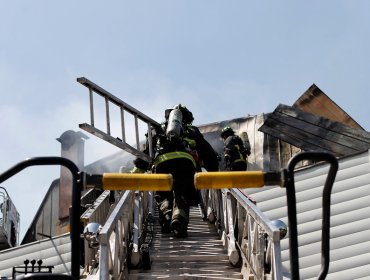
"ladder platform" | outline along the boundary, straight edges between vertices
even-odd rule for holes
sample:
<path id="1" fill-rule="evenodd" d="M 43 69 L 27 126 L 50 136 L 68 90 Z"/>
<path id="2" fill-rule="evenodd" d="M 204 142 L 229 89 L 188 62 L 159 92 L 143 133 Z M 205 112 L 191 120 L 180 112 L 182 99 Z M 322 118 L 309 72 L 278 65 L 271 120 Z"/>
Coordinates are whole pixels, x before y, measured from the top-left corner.
<path id="1" fill-rule="evenodd" d="M 160 227 L 158 220 L 158 213 L 155 213 L 154 235 L 150 250 L 150 254 L 152 262 L 150 270 L 134 269 L 129 271 L 129 279 L 227 279 L 243 279 L 241 272 L 241 268 L 233 267 L 230 263 L 227 254 L 227 250 L 225 249 L 215 226 L 202 219 L 202 213 L 200 207 L 191 207 L 187 238 L 175 238 L 172 233 L 168 234 L 162 233 Z"/>

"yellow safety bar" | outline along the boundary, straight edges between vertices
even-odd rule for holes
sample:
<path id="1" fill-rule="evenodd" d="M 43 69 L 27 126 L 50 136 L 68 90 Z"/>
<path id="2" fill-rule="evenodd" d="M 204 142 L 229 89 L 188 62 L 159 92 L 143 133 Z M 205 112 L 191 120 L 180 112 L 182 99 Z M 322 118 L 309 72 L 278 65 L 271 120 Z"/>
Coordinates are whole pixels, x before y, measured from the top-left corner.
<path id="1" fill-rule="evenodd" d="M 137 173 L 104 173 L 102 176 L 102 190 L 127 190 L 150 191 L 169 191 L 172 189 L 173 179 L 171 174 L 159 174 Z"/>
<path id="2" fill-rule="evenodd" d="M 211 189 L 234 188 L 257 188 L 262 187 L 268 185 L 281 185 L 281 177 L 280 173 L 274 172 L 250 171 L 230 171 L 228 172 L 204 172 L 195 174 L 194 180 L 196 189 Z"/>
<path id="3" fill-rule="evenodd" d="M 173 178 L 171 174 L 132 173 L 105 173 L 101 175 L 86 175 L 86 185 L 100 188 L 103 190 L 126 190 L 149 191 L 168 191 L 172 190 L 173 182 Z M 281 174 L 277 172 L 247 171 L 231 171 L 227 172 L 204 172 L 196 173 L 194 177 L 194 181 L 196 189 L 210 189 L 233 188 L 257 188 L 269 185 L 282 185 Z"/>

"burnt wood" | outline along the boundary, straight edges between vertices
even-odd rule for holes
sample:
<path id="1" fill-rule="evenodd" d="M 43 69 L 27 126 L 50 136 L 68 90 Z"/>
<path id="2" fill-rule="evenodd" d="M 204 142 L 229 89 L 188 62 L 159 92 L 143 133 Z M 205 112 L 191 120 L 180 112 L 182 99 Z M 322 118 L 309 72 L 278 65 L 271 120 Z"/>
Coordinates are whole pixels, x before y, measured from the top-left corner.
<path id="1" fill-rule="evenodd" d="M 306 151 L 325 151 L 330 152 L 337 156 L 347 155 L 370 149 L 370 133 L 360 129 L 356 129 L 328 119 L 323 117 L 308 113 L 290 106 L 280 104 L 272 113 L 268 115 L 264 123 L 258 130 L 277 138 Z"/>

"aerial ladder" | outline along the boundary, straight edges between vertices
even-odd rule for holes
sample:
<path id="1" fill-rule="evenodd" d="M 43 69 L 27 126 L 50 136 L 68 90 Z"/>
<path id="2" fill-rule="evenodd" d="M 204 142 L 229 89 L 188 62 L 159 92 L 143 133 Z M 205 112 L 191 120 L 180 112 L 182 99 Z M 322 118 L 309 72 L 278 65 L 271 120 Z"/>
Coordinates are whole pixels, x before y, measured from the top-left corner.
<path id="1" fill-rule="evenodd" d="M 28 159 L 14 166 L 0 175 L 0 184 L 29 166 L 38 165 L 63 165 L 72 173 L 72 203 L 70 219 L 71 231 L 71 275 L 43 274 L 26 275 L 24 279 L 155 279 L 163 278 L 184 279 L 299 279 L 299 266 L 294 175 L 295 166 L 302 160 L 327 161 L 330 166 L 324 189 L 322 244 L 322 267 L 317 279 L 325 279 L 329 265 L 330 195 L 338 166 L 336 158 L 328 153 L 304 152 L 292 157 L 287 167 L 278 172 L 249 171 L 237 172 L 198 172 L 194 179 L 196 188 L 201 192 L 202 202 L 199 206 L 190 208 L 189 237 L 174 239 L 171 235 L 159 232 L 158 215 L 153 198 L 155 191 L 172 189 L 172 176 L 168 174 L 131 174 L 118 169 L 116 173 L 90 174 L 80 171 L 72 161 L 57 157 L 44 157 Z M 150 132 L 160 124 L 84 77 L 76 80 L 88 88 L 90 104 L 90 123 L 80 123 L 80 128 L 144 160 L 150 161 L 152 156 L 143 153 L 140 146 L 144 138 L 148 137 L 150 146 L 152 136 Z M 288 206 L 288 226 L 279 220 L 269 220 L 248 197 L 243 191 L 244 188 L 260 188 L 266 186 L 286 187 Z M 98 189 L 103 192 L 86 211 L 80 214 L 81 191 Z M 281 262 L 280 240 L 286 236 L 288 231 L 289 236 L 290 254 L 290 271 L 284 270 Z M 105 129 L 96 126 L 94 105 L 97 98 L 101 98 L 105 104 Z M 114 109 L 119 113 L 121 134 L 117 136 L 112 133 L 111 120 L 111 113 Z M 127 138 L 127 130 L 135 132 L 134 147 Z M 108 202 L 113 191 L 116 199 L 112 205 Z M 126 121 L 131 118 L 134 124 L 129 126 Z M 80 247 L 83 236 L 84 246 Z M 140 139 L 140 133 L 146 136 Z M 81 268 L 81 257 L 84 264 Z M 81 224 L 84 229 L 80 232 Z"/>
<path id="2" fill-rule="evenodd" d="M 234 278 L 247 278 L 252 274 L 256 274 L 261 280 L 267 274 L 283 275 L 278 264 L 280 260 L 279 250 L 273 246 L 279 247 L 280 229 L 267 219 L 249 199 L 242 192 L 235 190 L 220 190 L 226 186 L 233 187 L 234 182 L 229 182 L 225 185 L 222 180 L 227 174 L 218 173 L 221 177 L 221 181 L 217 178 L 214 182 L 221 182 L 214 190 L 209 189 L 207 183 L 202 188 L 202 202 L 198 209 L 192 208 L 190 219 L 190 235 L 188 240 L 192 238 L 191 233 L 194 232 L 196 241 L 193 241 L 192 245 L 173 245 L 185 241 L 177 240 L 167 241 L 170 237 L 158 233 L 158 226 L 153 222 L 156 210 L 153 204 L 153 192 L 136 191 L 146 186 L 142 185 L 136 186 L 133 208 L 139 213 L 141 208 L 146 210 L 145 216 L 134 213 L 134 229 L 139 228 L 142 224 L 139 219 L 144 219 L 144 232 L 134 230 L 129 250 L 128 269 L 132 273 L 127 275 L 133 277 L 132 272 L 135 271 L 135 277 L 140 279 L 149 273 L 145 272 L 140 276 L 137 269 L 131 269 L 139 266 L 143 271 L 148 270 L 155 271 L 154 267 L 160 262 L 169 263 L 160 273 L 156 270 L 153 274 L 171 277 L 217 277 L 221 275 L 227 275 L 227 271 L 231 271 Z M 151 131 L 161 125 L 92 82 L 85 78 L 78 78 L 77 81 L 88 88 L 90 104 L 90 124 L 86 123 L 80 124 L 80 128 L 130 153 L 147 161 L 151 161 L 152 155 L 143 153 L 140 148 L 140 123 L 144 129 L 141 133 L 147 132 L 148 139 L 147 143 L 151 144 Z M 105 105 L 105 130 L 97 128 L 95 124 L 95 109 L 94 104 L 96 98 L 103 98 Z M 118 107 L 121 120 L 120 124 L 121 132 L 120 138 L 111 135 L 111 111 L 113 106 Z M 132 131 L 135 131 L 135 138 L 136 146 L 132 146 L 126 142 L 127 115 L 131 115 L 134 122 Z M 248 241 L 257 250 L 245 250 L 251 265 L 247 265 L 240 251 L 247 247 L 241 233 L 248 232 L 255 238 Z M 264 270 L 265 250 L 263 246 L 267 240 L 262 232 L 267 230 L 271 238 L 269 247 L 271 251 L 276 250 L 274 254 L 270 253 L 267 258 L 271 271 Z M 208 247 L 204 243 L 211 242 L 201 236 L 202 228 L 208 228 L 210 232 L 203 233 L 208 237 L 213 231 L 213 241 L 222 245 L 216 253 L 212 250 L 213 244 Z M 104 229 L 99 231 L 100 239 L 108 241 L 109 237 L 104 237 Z M 117 181 L 124 176 L 128 177 L 133 175 L 121 174 L 116 176 Z M 196 263 L 204 262 L 204 267 L 196 269 Z M 183 263 L 183 267 L 174 266 L 175 261 Z M 146 200 L 149 204 L 142 207 L 137 206 Z M 100 263 L 100 271 L 108 270 L 103 268 L 104 264 Z M 164 249 L 168 242 L 171 248 Z M 260 177 L 262 173 L 256 173 L 256 177 Z M 152 187 L 156 183 L 147 183 Z M 193 229 L 193 223 L 199 227 Z M 226 271 L 219 271 L 222 266 Z M 262 225 L 255 221 L 263 221 Z M 142 234 L 147 238 L 140 238 Z M 156 177 L 160 174 L 151 174 Z M 160 238 L 161 242 L 154 240 Z M 153 151 L 150 146 L 148 151 Z M 202 181 L 202 176 L 197 179 Z M 127 188 L 127 184 L 121 188 Z M 105 277 L 109 276 L 105 271 Z M 182 262 L 185 258 L 187 263 Z M 249 222 L 245 223 L 247 217 Z M 274 275 L 274 279 L 279 277 Z M 236 224 L 239 228 L 235 229 Z M 188 256 L 182 255 L 188 253 Z M 111 183 L 115 185 L 119 183 Z"/>
<path id="3" fill-rule="evenodd" d="M 120 267 L 116 266 L 119 271 L 114 272 L 114 265 L 102 268 L 110 263 L 106 255 L 106 263 L 99 262 L 100 278 L 122 275 L 126 278 L 139 279 L 168 278 L 189 279 L 224 277 L 228 279 L 240 278 L 247 279 L 281 279 L 286 278 L 299 279 L 299 273 L 296 207 L 294 188 L 294 169 L 301 160 L 325 161 L 331 164 L 324 190 L 322 244 L 322 268 L 318 278 L 323 280 L 328 272 L 329 258 L 330 194 L 338 167 L 337 158 L 327 153 L 304 152 L 291 159 L 287 168 L 279 172 L 248 171 L 244 172 L 207 172 L 197 173 L 194 178 L 196 188 L 201 190 L 202 201 L 198 209 L 192 208 L 190 219 L 190 230 L 194 227 L 195 240 L 191 240 L 191 230 L 188 240 L 171 239 L 163 234 L 159 234 L 158 227 L 155 223 L 156 210 L 153 204 L 153 191 L 171 187 L 171 178 L 158 178 L 163 174 L 148 174 L 140 176 L 154 176 L 148 182 L 136 180 L 137 185 L 130 187 L 127 182 L 120 185 L 119 181 L 136 175 L 121 174 L 109 175 L 105 181 L 118 189 L 130 189 L 134 194 L 133 205 L 134 213 L 133 218 L 134 228 L 129 246 L 127 262 Z M 90 124 L 80 124 L 80 128 L 145 160 L 151 160 L 152 155 L 143 153 L 140 147 L 140 135 L 139 122 L 143 123 L 144 132 L 151 146 L 151 131 L 161 125 L 86 78 L 77 78 L 78 82 L 88 88 L 90 100 Z M 287 233 L 287 226 L 280 220 L 270 221 L 241 189 L 251 187 L 262 187 L 267 185 L 281 186 L 287 189 L 291 261 L 291 271 L 283 271 L 280 252 L 280 241 Z M 94 126 L 94 95 L 103 98 L 105 105 L 106 127 L 104 131 Z M 111 135 L 110 110 L 115 105 L 120 113 L 121 139 Z M 203 227 L 210 230 L 206 234 L 215 233 L 214 238 L 222 243 L 223 249 L 213 252 L 211 247 L 204 246 L 206 242 L 200 235 Z M 133 116 L 136 147 L 127 144 L 125 118 L 126 114 Z M 100 253 L 107 251 L 109 237 L 108 232 L 112 231 L 109 223 L 99 230 L 100 240 L 104 240 L 105 245 L 100 244 Z M 115 210 L 117 216 L 108 218 L 108 221 L 122 219 L 119 207 L 124 207 L 122 202 Z M 226 260 L 227 266 L 217 262 L 212 266 L 212 261 L 219 261 L 219 259 Z M 233 271 L 230 275 L 226 271 Z"/>

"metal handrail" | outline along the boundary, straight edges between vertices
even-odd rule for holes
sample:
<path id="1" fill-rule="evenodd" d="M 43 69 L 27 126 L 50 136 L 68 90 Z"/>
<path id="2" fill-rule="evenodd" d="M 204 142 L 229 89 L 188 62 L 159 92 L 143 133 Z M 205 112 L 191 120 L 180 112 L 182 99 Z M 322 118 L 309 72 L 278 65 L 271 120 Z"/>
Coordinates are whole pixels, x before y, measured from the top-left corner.
<path id="1" fill-rule="evenodd" d="M 299 260 L 298 243 L 297 220 L 296 202 L 294 178 L 294 171 L 295 167 L 300 161 L 307 160 L 311 160 L 316 162 L 323 161 L 330 164 L 329 170 L 324 187 L 323 194 L 323 199 L 322 203 L 323 207 L 322 232 L 322 237 L 321 260 L 322 258 L 321 270 L 318 279 L 325 279 L 329 269 L 330 247 L 330 214 L 331 192 L 338 168 L 338 161 L 334 155 L 324 152 L 301 152 L 290 159 L 288 163 L 287 168 L 282 170 L 284 186 L 286 188 L 288 212 L 289 230 L 290 260 L 291 271 L 292 279 L 299 279 Z"/>
<path id="2" fill-rule="evenodd" d="M 296 200 L 295 194 L 294 175 L 295 167 L 300 161 L 309 160 L 316 162 L 324 161 L 329 163 L 330 167 L 324 187 L 323 194 L 322 244 L 321 253 L 322 261 L 321 270 L 318 279 L 325 279 L 329 269 L 330 243 L 330 207 L 331 193 L 338 167 L 338 160 L 331 154 L 323 152 L 303 152 L 294 156 L 289 162 L 287 168 L 282 170 L 280 177 L 273 173 L 254 172 L 225 172 L 224 174 L 215 172 L 206 174 L 198 174 L 196 177 L 196 186 L 202 189 L 210 188 L 217 189 L 228 184 L 231 186 L 242 186 L 245 181 L 245 187 L 261 187 L 269 181 L 280 185 L 286 188 L 288 209 L 290 257 L 291 275 L 292 279 L 299 279 L 299 264 Z M 219 220 L 218 222 L 222 228 L 224 234 L 228 234 L 230 242 L 235 242 L 232 235 L 234 230 L 231 226 L 234 222 L 230 216 L 230 197 L 229 193 L 232 193 L 234 198 L 247 209 L 248 216 L 254 220 L 258 221 L 260 228 L 266 235 L 271 236 L 274 243 L 278 238 L 278 231 L 271 231 L 268 221 L 263 218 L 263 213 L 247 206 L 252 203 L 249 201 L 247 205 L 240 200 L 241 194 L 240 190 L 230 189 L 221 189 L 224 196 L 223 201 L 218 203 L 213 209 L 216 209 L 216 215 Z M 256 275 L 257 279 L 262 279 L 261 268 L 253 269 L 253 258 L 247 256 L 247 261 Z M 217 194 L 221 191 L 206 190 L 206 200 L 204 204 L 208 208 L 208 195 Z M 277 277 L 281 277 L 281 271 L 273 270 Z M 219 194 L 209 200 L 214 201 L 219 201 Z M 233 251 L 233 245 L 228 245 L 229 250 Z M 261 251 L 259 244 L 254 250 Z M 281 254 L 279 248 L 279 253 L 273 249 L 274 254 Z M 281 263 L 281 258 L 277 255 L 272 258 L 278 258 Z M 251 236 L 250 231 L 247 237 L 249 241 Z M 279 265 L 273 269 L 281 269 Z M 218 210 L 222 208 L 222 213 Z M 251 177 L 251 180 L 246 180 Z M 248 244 L 249 248 L 251 244 Z"/>
<path id="3" fill-rule="evenodd" d="M 268 261 L 271 268 L 271 279 L 282 279 L 282 265 L 280 245 L 280 229 L 276 227 L 240 189 L 223 189 L 219 190 L 201 190 L 204 205 L 208 208 L 208 217 L 209 221 L 216 224 L 228 251 L 229 260 L 232 265 L 238 265 L 239 261 L 239 252 L 241 259 L 245 275 L 252 273 L 256 279 L 265 279 L 265 272 L 266 260 L 265 256 L 269 257 Z M 235 224 L 238 224 L 238 228 L 234 228 Z M 268 245 L 266 247 L 266 240 Z"/>
<path id="4" fill-rule="evenodd" d="M 109 275 L 112 274 L 114 279 L 118 279 L 119 273 L 127 273 L 127 266 L 124 270 L 128 256 L 128 250 L 131 234 L 130 234 L 133 215 L 131 211 L 133 206 L 133 199 L 134 191 L 126 191 L 122 196 L 100 231 L 99 233 L 100 247 L 99 272 L 99 279 L 109 279 Z M 115 241 L 113 250 L 110 250 L 110 237 L 113 232 L 115 232 Z M 125 280 L 128 277 L 124 277 Z"/>

